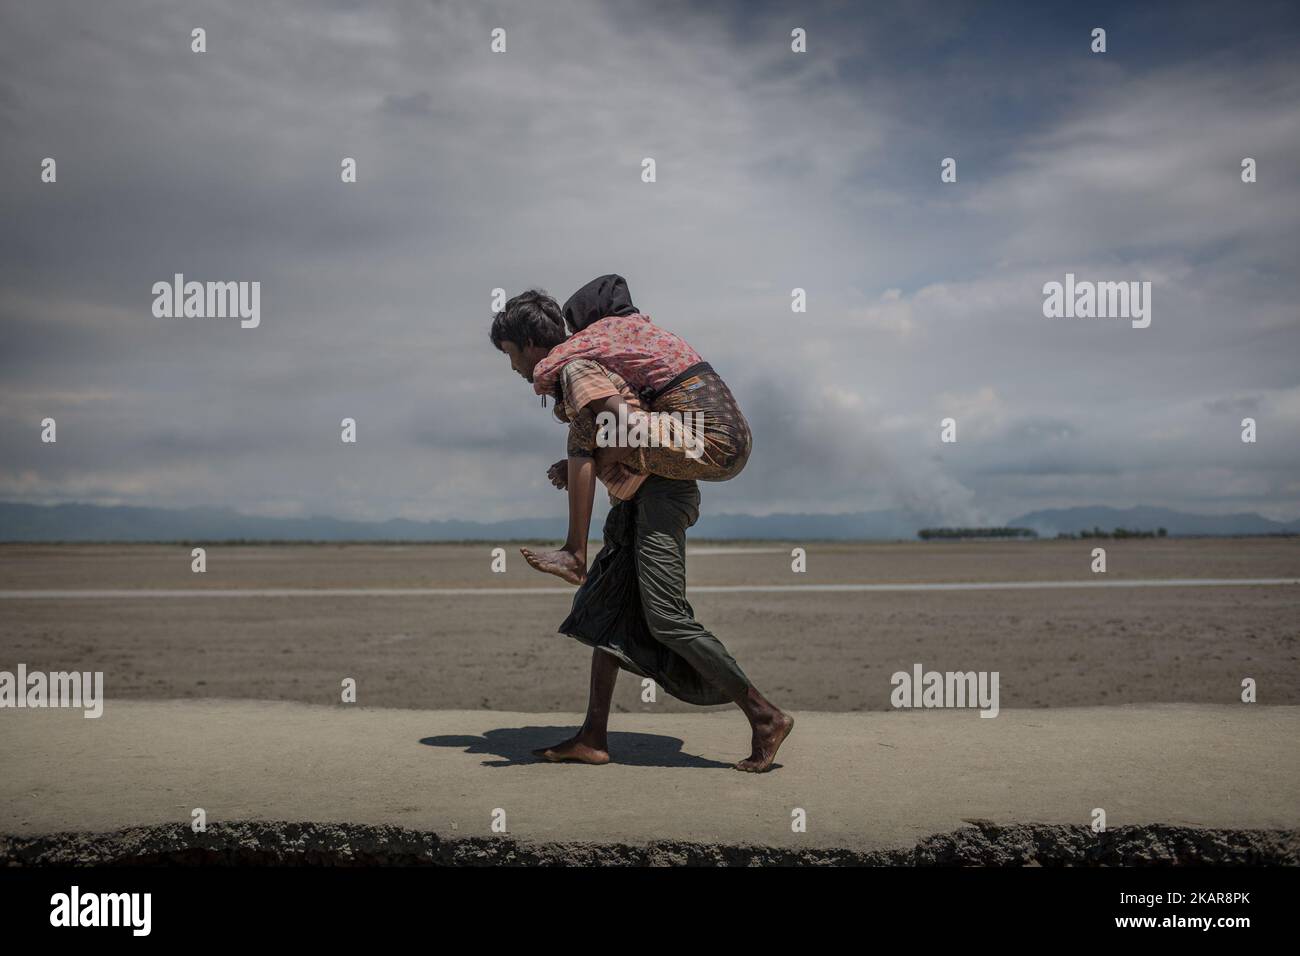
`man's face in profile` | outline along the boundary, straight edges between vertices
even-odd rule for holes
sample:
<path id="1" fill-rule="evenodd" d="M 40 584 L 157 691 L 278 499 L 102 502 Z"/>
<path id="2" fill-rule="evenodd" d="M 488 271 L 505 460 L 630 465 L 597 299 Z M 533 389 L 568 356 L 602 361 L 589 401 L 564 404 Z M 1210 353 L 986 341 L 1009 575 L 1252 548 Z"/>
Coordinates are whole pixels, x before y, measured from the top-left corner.
<path id="1" fill-rule="evenodd" d="M 547 354 L 548 350 L 539 346 L 529 345 L 521 349 L 514 342 L 504 341 L 501 346 L 501 351 L 506 354 L 510 361 L 512 369 L 531 384 L 533 380 L 533 371 L 537 363 Z"/>

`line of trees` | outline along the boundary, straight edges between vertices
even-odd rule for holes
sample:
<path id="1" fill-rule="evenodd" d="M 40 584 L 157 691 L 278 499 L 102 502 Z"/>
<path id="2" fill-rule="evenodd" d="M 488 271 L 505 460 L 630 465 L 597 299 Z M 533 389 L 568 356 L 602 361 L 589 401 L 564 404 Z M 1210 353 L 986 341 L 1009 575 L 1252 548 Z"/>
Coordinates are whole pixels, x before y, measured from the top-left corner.
<path id="1" fill-rule="evenodd" d="M 987 538 L 1023 538 L 1030 539 L 1039 537 L 1033 529 L 1006 527 L 976 528 L 960 528 L 940 527 L 938 528 L 924 528 L 917 532 L 921 540 L 942 539 Z"/>
<path id="2" fill-rule="evenodd" d="M 1147 530 L 1116 528 L 1109 532 L 1096 527 L 1091 531 L 1084 530 L 1077 534 L 1065 533 L 1058 534 L 1057 538 L 1068 539 L 1091 539 L 1095 538 L 1108 539 L 1141 538 L 1162 538 L 1167 536 L 1167 530 L 1161 527 L 1153 531 Z"/>

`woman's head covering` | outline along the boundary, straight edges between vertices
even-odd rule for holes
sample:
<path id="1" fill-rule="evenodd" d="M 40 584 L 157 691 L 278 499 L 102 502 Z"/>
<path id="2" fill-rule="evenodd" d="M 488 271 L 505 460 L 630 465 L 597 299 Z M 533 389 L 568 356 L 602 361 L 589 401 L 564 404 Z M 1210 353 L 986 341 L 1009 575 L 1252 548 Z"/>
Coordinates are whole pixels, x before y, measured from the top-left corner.
<path id="1" fill-rule="evenodd" d="M 572 334 L 607 316 L 625 316 L 634 314 L 638 311 L 632 303 L 626 281 L 620 275 L 608 274 L 592 280 L 577 291 L 566 302 L 562 311 L 565 323 Z"/>

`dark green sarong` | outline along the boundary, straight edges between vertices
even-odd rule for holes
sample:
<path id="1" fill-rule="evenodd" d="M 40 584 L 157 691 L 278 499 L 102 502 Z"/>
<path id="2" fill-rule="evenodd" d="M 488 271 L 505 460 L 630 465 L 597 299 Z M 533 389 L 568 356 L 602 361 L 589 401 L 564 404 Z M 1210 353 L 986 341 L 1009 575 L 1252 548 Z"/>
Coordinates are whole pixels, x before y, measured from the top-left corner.
<path id="1" fill-rule="evenodd" d="M 570 614 L 558 631 L 614 655 L 625 670 L 654 680 L 674 697 L 696 705 L 724 704 L 747 691 L 749 680 L 720 641 L 697 621 L 685 594 L 685 534 L 698 518 L 699 491 L 695 482 L 651 476 L 644 482 L 633 499 L 613 506 L 605 522 L 603 545 L 575 596 Z"/>

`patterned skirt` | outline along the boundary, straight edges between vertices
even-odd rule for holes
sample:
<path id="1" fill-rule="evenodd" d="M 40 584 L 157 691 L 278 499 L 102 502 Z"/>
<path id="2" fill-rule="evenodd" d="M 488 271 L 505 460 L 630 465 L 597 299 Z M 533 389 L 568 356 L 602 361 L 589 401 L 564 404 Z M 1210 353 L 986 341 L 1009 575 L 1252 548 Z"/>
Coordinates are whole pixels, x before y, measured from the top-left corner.
<path id="1" fill-rule="evenodd" d="M 677 480 L 726 481 L 738 475 L 747 462 L 753 445 L 750 428 L 725 382 L 704 362 L 687 370 L 662 391 L 646 395 L 642 402 L 626 402 L 625 433 L 617 429 L 601 438 L 595 419 L 585 410 L 570 423 L 568 456 L 591 456 L 603 444 L 632 444 L 636 450 L 622 461 L 621 466 L 634 475 L 656 475 Z"/>

